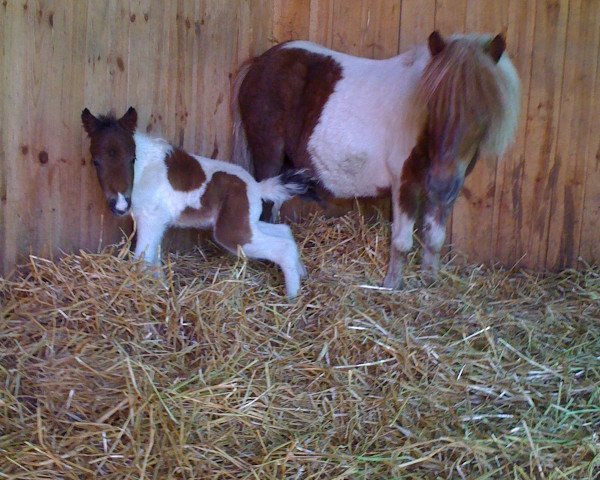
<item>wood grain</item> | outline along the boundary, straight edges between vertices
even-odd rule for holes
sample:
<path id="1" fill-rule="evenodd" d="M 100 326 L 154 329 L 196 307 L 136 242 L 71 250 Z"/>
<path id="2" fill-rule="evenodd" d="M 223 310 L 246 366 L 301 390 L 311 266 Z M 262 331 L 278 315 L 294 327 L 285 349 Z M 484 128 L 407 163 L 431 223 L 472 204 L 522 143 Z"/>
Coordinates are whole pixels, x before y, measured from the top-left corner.
<path id="1" fill-rule="evenodd" d="M 600 79 L 600 3 L 584 0 L 375 0 L 241 0 L 236 2 L 181 0 L 110 0 L 93 2 L 34 0 L 0 2 L 0 270 L 5 273 L 32 253 L 48 256 L 83 249 L 95 251 L 131 231 L 131 222 L 116 219 L 108 212 L 89 158 L 88 144 L 78 115 L 85 106 L 98 113 L 112 109 L 121 114 L 129 104 L 137 107 L 141 129 L 164 136 L 173 143 L 204 155 L 228 159 L 231 153 L 230 89 L 232 76 L 243 61 L 264 51 L 278 41 L 305 38 L 348 53 L 383 59 L 424 41 L 435 27 L 445 35 L 467 31 L 505 32 L 508 49 L 522 80 L 522 115 L 515 144 L 503 158 L 480 163 L 467 182 L 467 194 L 461 197 L 448 227 L 448 240 L 471 261 L 498 262 L 509 267 L 522 258 L 521 265 L 539 270 L 577 266 L 579 257 L 590 263 L 600 261 Z M 197 234 L 178 231 L 164 244 L 170 248 L 186 248 L 197 242 Z"/>

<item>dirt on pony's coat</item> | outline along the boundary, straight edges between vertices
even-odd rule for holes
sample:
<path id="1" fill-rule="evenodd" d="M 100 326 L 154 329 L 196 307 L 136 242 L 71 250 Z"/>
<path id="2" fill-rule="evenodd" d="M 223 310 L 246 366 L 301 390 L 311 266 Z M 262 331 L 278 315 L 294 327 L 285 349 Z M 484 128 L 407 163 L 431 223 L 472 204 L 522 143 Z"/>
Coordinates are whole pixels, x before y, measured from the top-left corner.
<path id="1" fill-rule="evenodd" d="M 132 108 L 118 121 L 114 116 L 94 117 L 86 108 L 82 114 L 82 122 L 91 140 L 90 148 L 99 179 L 109 205 L 115 214 L 122 215 L 131 212 L 137 226 L 136 258 L 144 255 L 145 261 L 158 265 L 160 241 L 168 227 L 190 227 L 213 230 L 214 241 L 235 255 L 240 247 L 248 257 L 270 260 L 279 265 L 284 273 L 287 294 L 291 299 L 297 295 L 301 277 L 307 275 L 289 226 L 269 224 L 259 221 L 263 200 L 281 202 L 296 195 L 312 197 L 313 184 L 309 176 L 301 170 L 291 170 L 281 175 L 258 182 L 243 168 L 229 163 L 189 154 L 163 140 L 136 131 L 137 113 Z M 123 178 L 130 179 L 129 185 Z"/>

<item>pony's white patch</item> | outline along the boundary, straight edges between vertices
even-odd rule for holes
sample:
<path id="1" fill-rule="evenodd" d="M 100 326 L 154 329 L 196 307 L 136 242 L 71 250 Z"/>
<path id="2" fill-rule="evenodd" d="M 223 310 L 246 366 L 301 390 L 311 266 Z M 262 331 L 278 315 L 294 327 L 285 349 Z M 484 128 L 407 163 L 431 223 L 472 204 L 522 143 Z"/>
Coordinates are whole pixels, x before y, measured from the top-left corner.
<path id="1" fill-rule="evenodd" d="M 115 206 L 115 208 L 119 211 L 123 212 L 127 210 L 128 206 L 127 201 L 123 195 L 119 192 L 117 195 L 117 200 Z"/>
<path id="2" fill-rule="evenodd" d="M 402 252 L 409 252 L 413 246 L 413 233 L 415 218 L 412 218 L 403 212 L 398 215 L 398 218 L 394 220 L 392 236 L 392 242 L 395 248 Z"/>
<path id="3" fill-rule="evenodd" d="M 440 251 L 443 245 L 445 238 L 445 225 L 441 225 L 433 216 L 426 215 L 424 219 L 424 229 L 427 233 L 426 241 L 429 248 L 436 252 Z"/>
<path id="4" fill-rule="evenodd" d="M 375 196 L 391 186 L 394 178 L 398 178 L 403 164 L 415 144 L 421 126 L 415 120 L 419 107 L 415 107 L 413 99 L 421 74 L 430 58 L 428 50 L 424 47 L 416 48 L 396 57 L 384 60 L 375 60 L 356 57 L 330 50 L 310 42 L 297 41 L 286 44 L 284 48 L 298 48 L 333 58 L 342 68 L 342 77 L 336 84 L 333 92 L 326 103 L 308 144 L 308 150 L 321 182 L 338 198 L 350 198 L 358 196 Z"/>

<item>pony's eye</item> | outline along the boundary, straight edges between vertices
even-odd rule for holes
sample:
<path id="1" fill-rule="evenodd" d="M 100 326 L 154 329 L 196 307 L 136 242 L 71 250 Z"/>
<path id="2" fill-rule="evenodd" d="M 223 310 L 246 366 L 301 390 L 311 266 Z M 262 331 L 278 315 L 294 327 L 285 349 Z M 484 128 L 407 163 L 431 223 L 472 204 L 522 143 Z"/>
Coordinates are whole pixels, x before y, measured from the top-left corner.
<path id="1" fill-rule="evenodd" d="M 93 159 L 92 162 L 95 167 L 98 167 L 99 166 L 99 162 L 97 160 Z"/>

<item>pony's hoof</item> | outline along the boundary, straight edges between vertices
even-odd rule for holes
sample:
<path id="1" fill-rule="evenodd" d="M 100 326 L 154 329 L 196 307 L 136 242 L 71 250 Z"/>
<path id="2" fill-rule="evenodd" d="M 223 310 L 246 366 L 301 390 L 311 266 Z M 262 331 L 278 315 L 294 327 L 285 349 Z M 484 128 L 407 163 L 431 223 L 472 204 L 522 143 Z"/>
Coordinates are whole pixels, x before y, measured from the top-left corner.
<path id="1" fill-rule="evenodd" d="M 422 270 L 421 273 L 421 281 L 424 286 L 429 287 L 433 285 L 439 278 L 438 272 L 437 271 L 427 270 Z"/>
<path id="2" fill-rule="evenodd" d="M 382 287 L 387 288 L 394 290 L 399 290 L 403 289 L 405 285 L 404 280 L 402 277 L 396 277 L 388 275 L 387 275 L 384 280 L 382 284 Z"/>

